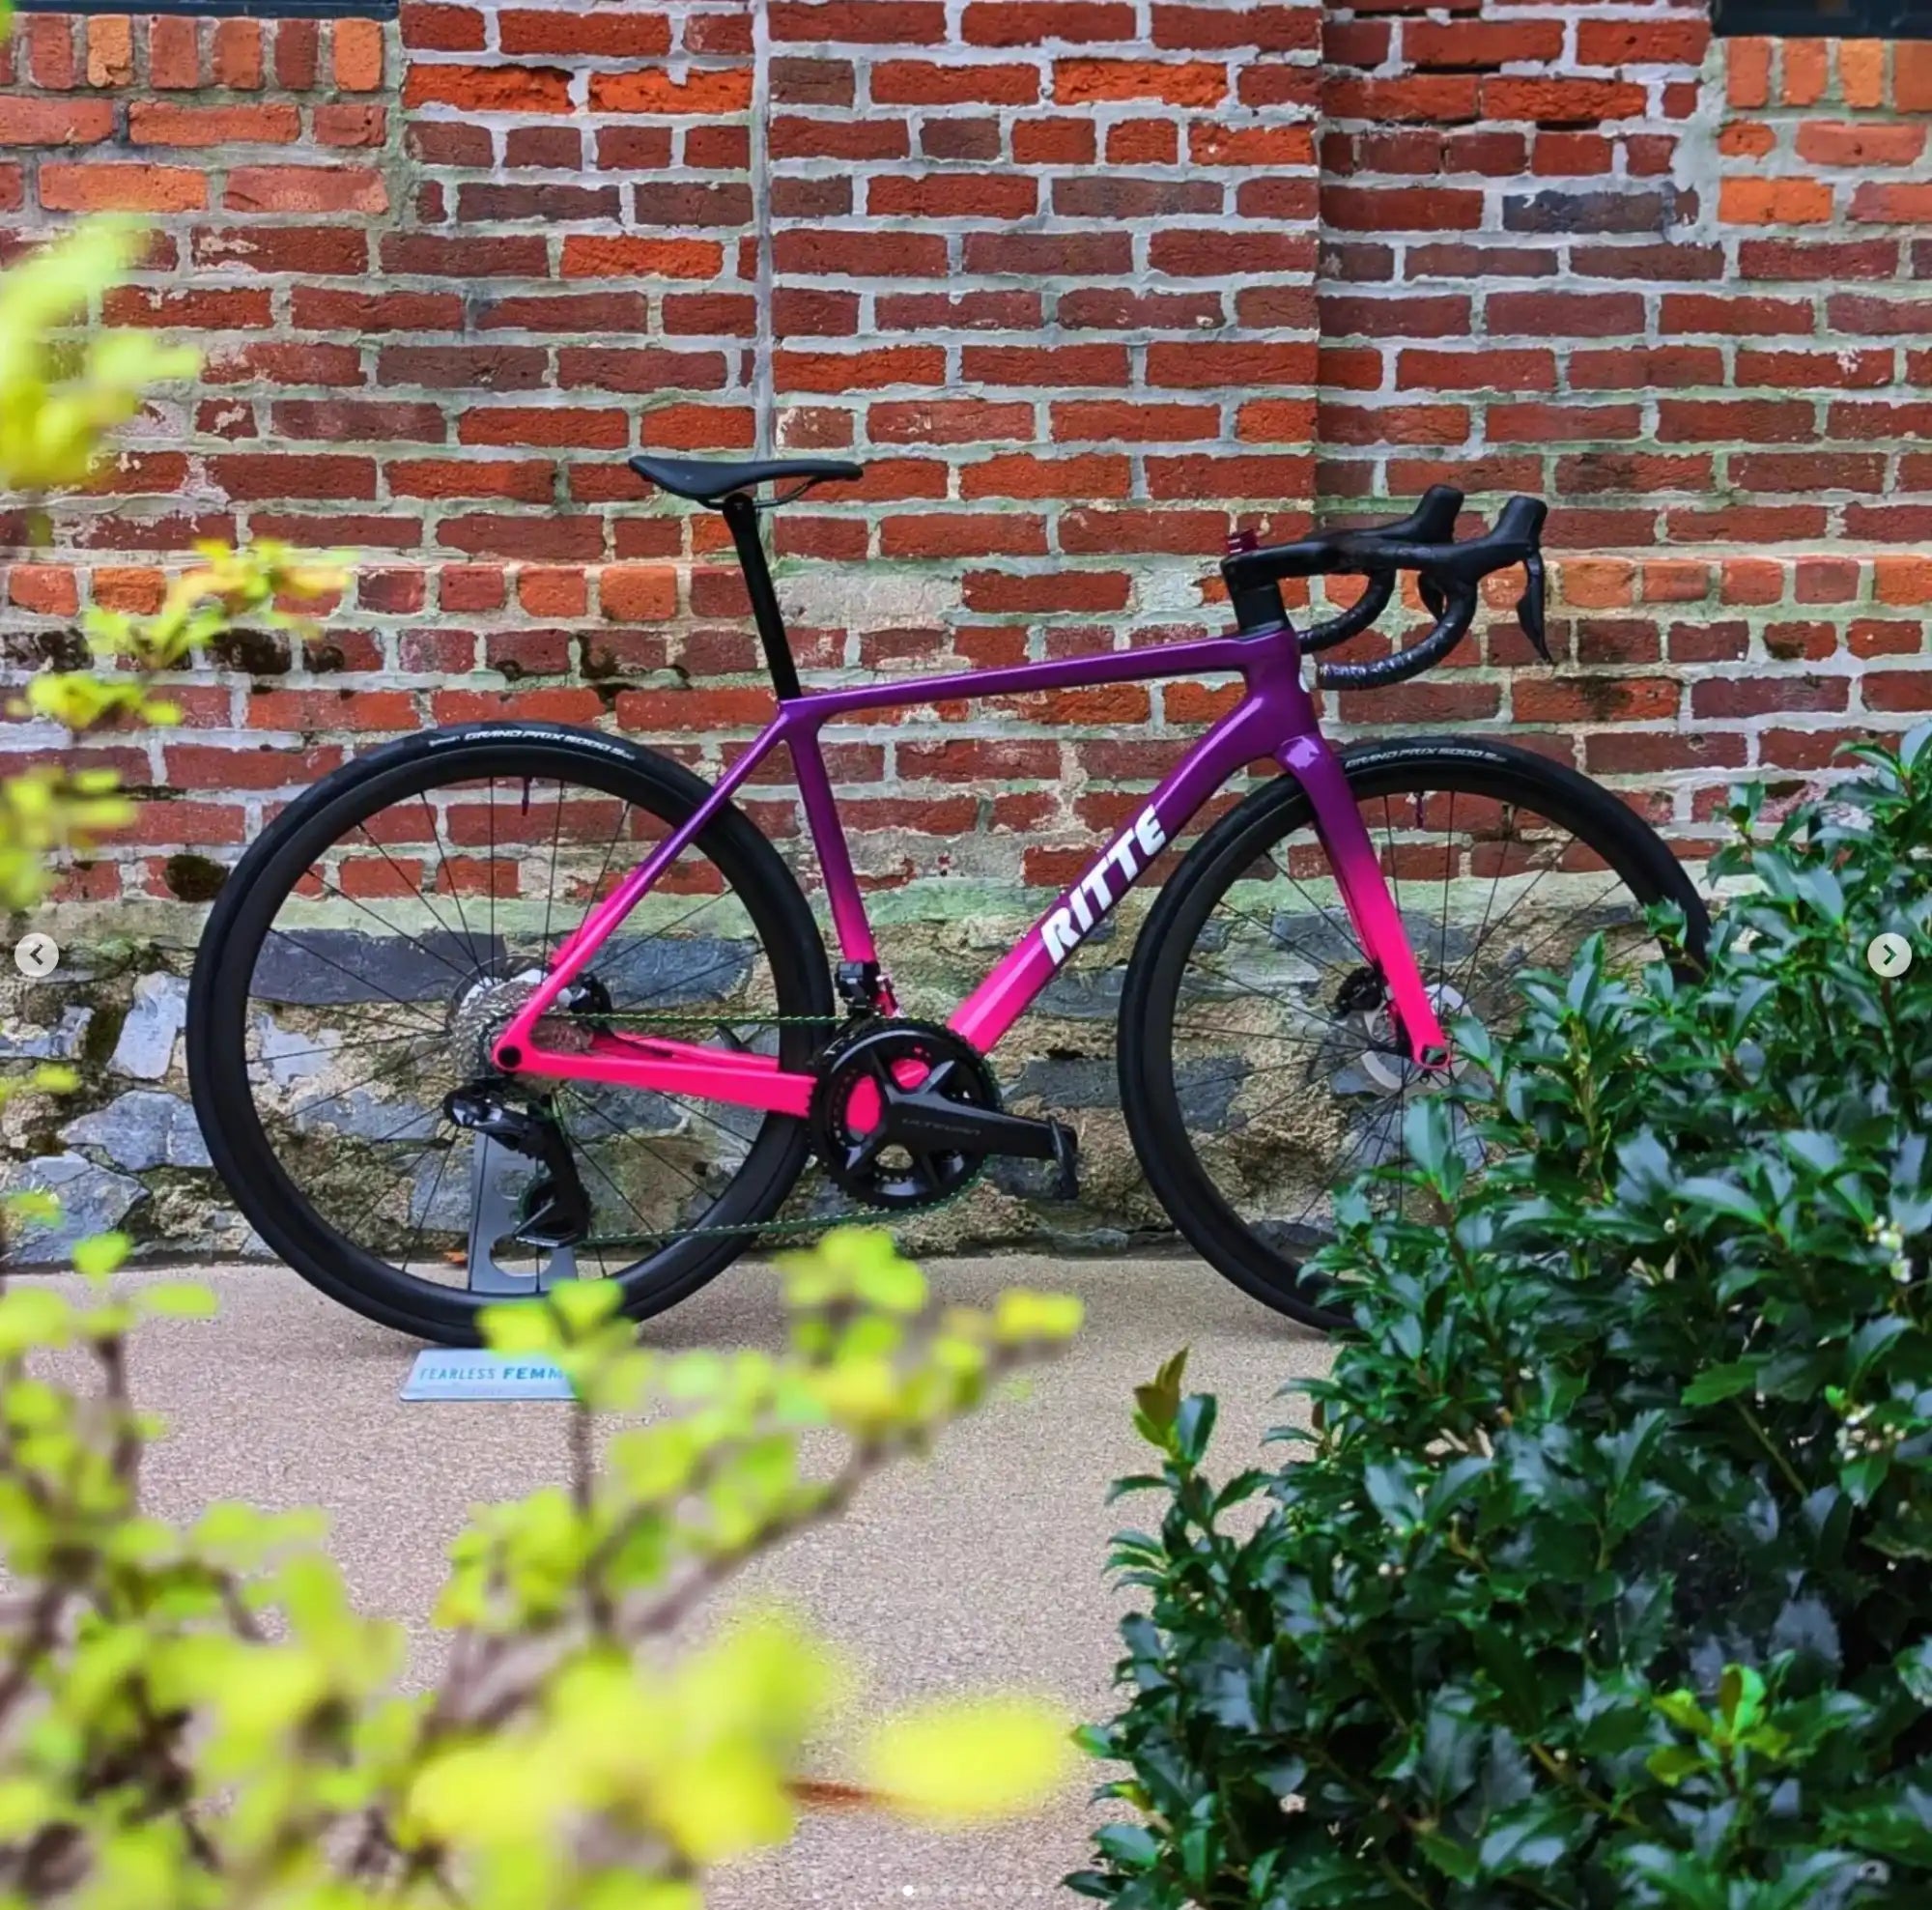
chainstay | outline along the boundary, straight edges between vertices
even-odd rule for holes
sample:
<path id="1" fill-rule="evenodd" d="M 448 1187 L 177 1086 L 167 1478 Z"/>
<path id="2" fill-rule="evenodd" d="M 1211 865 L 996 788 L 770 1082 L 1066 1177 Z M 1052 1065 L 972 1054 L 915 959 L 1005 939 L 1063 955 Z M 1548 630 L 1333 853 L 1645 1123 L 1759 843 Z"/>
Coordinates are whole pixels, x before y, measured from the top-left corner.
<path id="1" fill-rule="evenodd" d="M 799 1238 L 867 1218 L 877 1224 L 895 1210 L 856 1206 L 844 1213 L 772 1219 L 760 1222 L 684 1228 L 673 1233 L 587 1237 L 580 1247 L 656 1245 L 663 1247 L 683 1240 L 730 1237 L 752 1240 Z M 729 1029 L 795 1026 L 837 1027 L 850 1019 L 849 1014 L 785 1015 L 728 1017 L 714 1014 L 635 1011 L 595 1014 L 594 1021 L 636 1027 L 690 1027 Z M 983 1163 L 952 1192 L 913 1209 L 897 1210 L 908 1214 L 928 1214 L 949 1209 L 972 1193 L 985 1174 Z"/>

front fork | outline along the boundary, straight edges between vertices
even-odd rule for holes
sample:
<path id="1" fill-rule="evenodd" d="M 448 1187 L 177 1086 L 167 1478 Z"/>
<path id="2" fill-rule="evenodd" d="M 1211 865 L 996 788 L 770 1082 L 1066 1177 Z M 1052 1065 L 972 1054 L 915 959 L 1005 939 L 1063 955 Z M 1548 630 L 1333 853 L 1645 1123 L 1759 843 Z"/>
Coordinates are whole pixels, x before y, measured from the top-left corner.
<path id="1" fill-rule="evenodd" d="M 1319 734 L 1297 735 L 1279 751 L 1279 760 L 1307 792 L 1314 810 L 1316 826 L 1364 953 L 1383 980 L 1400 1035 L 1416 1066 L 1437 1070 L 1449 1063 L 1449 1045 L 1424 984 L 1401 919 L 1381 871 L 1376 849 L 1352 794 L 1341 760 Z"/>

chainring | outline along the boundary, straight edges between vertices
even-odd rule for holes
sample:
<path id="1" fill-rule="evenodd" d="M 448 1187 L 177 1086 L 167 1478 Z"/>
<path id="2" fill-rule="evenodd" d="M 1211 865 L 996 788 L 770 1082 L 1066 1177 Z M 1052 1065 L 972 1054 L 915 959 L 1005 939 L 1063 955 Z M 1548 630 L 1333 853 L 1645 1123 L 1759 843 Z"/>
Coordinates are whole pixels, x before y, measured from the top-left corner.
<path id="1" fill-rule="evenodd" d="M 810 1121 L 814 1148 L 826 1175 L 845 1192 L 878 1210 L 904 1211 L 932 1206 L 953 1197 L 976 1178 L 986 1157 L 981 1154 L 951 1151 L 914 1154 L 898 1143 L 880 1144 L 878 1130 L 890 1090 L 916 1088 L 969 1106 L 996 1111 L 1001 1107 L 997 1085 L 983 1059 L 969 1043 L 942 1027 L 900 1018 L 868 1018 L 835 1040 L 818 1057 Z"/>

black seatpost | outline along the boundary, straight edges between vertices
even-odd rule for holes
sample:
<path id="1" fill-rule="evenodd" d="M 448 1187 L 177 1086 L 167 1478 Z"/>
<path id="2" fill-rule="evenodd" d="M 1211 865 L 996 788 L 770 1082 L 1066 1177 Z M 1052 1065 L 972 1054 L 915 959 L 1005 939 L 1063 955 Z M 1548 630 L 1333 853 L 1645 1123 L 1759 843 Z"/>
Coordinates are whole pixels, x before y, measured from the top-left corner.
<path id="1" fill-rule="evenodd" d="M 733 537 L 755 621 L 777 695 L 782 699 L 796 698 L 803 691 L 789 645 L 759 530 L 756 506 L 748 492 L 733 492 L 724 499 L 721 510 Z"/>

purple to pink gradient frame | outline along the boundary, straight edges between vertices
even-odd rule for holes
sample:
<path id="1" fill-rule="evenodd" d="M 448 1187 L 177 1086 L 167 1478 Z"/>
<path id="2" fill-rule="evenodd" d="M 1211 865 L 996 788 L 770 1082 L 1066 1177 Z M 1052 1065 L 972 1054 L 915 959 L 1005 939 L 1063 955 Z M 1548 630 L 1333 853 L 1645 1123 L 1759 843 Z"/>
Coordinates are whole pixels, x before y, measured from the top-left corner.
<path id="1" fill-rule="evenodd" d="M 1246 692 L 1238 704 L 1202 736 L 1148 800 L 1172 842 L 1212 795 L 1252 763 L 1272 757 L 1301 783 L 1349 914 L 1368 959 L 1378 965 L 1412 1058 L 1422 1066 L 1438 1066 L 1448 1047 L 1340 762 L 1321 735 L 1317 713 L 1301 679 L 1299 647 L 1292 628 L 1274 630 L 798 696 L 779 700 L 774 718 L 689 818 L 635 868 L 557 951 L 546 979 L 495 1044 L 494 1059 L 509 1074 L 594 1080 L 796 1115 L 809 1112 L 814 1077 L 782 1069 L 775 1057 L 731 1052 L 675 1041 L 600 1033 L 582 1053 L 548 1050 L 535 1038 L 536 1024 L 659 878 L 780 743 L 788 748 L 843 960 L 874 962 L 877 950 L 819 746 L 824 725 L 874 709 L 1183 676 L 1238 674 Z M 1056 909 L 1069 906 L 1070 889 L 1046 911 L 951 1017 L 949 1028 L 984 1053 L 995 1045 L 1058 971 L 1041 930 Z M 1130 876 L 1109 884 L 1104 915 L 1143 870 L 1129 856 Z"/>

